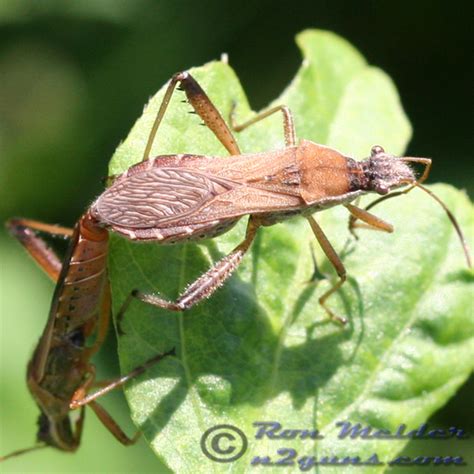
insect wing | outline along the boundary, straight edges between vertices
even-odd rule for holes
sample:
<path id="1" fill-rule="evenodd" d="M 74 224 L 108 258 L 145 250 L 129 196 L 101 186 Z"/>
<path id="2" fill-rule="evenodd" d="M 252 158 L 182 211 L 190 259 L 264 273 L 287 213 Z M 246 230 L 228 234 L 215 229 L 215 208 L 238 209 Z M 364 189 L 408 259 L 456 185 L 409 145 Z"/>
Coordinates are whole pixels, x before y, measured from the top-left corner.
<path id="1" fill-rule="evenodd" d="M 98 213 L 103 221 L 110 225 L 137 228 L 161 227 L 190 215 L 197 211 L 216 196 L 226 192 L 234 186 L 231 180 L 217 178 L 213 179 L 207 175 L 184 168 L 153 168 L 128 177 L 113 185 L 99 197 L 95 204 Z"/>

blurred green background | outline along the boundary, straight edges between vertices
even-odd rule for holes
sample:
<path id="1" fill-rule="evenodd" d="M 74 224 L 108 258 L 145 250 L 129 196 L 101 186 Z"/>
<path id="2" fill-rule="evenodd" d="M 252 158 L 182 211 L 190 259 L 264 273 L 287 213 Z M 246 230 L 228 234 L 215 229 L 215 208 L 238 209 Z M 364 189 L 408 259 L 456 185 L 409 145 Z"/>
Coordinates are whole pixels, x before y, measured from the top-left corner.
<path id="1" fill-rule="evenodd" d="M 3 222 L 10 216 L 23 216 L 70 226 L 102 188 L 109 158 L 141 112 L 146 101 L 174 72 L 218 58 L 224 51 L 240 77 L 255 110 L 263 107 L 284 88 L 300 65 L 300 56 L 292 38 L 299 30 L 314 27 L 332 30 L 348 39 L 373 64 L 382 68 L 394 79 L 415 132 L 407 153 L 435 159 L 430 181 L 443 181 L 473 191 L 471 155 L 472 117 L 468 100 L 473 83 L 467 64 L 473 49 L 471 21 L 461 3 L 421 0 L 414 2 L 315 0 L 233 2 L 218 0 L 79 0 L 72 2 L 45 0 L 38 1 L 4 0 L 0 1 L 0 281 L 0 380 L 0 454 L 33 444 L 37 411 L 27 392 L 24 379 L 26 363 L 45 323 L 53 286 L 13 240 L 3 232 Z M 44 450 L 0 465 L 1 472 L 166 472 L 142 440 L 135 448 L 122 448 L 88 412 L 83 444 L 75 456 Z M 472 402 L 474 383 L 470 383 L 430 421 L 435 426 L 461 426 L 473 432 L 474 424 Z M 473 460 L 471 440 L 461 443 L 412 443 L 405 452 L 421 454 L 461 454 Z M 105 377 L 118 373 L 112 336 L 98 359 L 99 373 Z M 132 430 L 121 393 L 110 395 L 105 404 L 128 429 Z"/>

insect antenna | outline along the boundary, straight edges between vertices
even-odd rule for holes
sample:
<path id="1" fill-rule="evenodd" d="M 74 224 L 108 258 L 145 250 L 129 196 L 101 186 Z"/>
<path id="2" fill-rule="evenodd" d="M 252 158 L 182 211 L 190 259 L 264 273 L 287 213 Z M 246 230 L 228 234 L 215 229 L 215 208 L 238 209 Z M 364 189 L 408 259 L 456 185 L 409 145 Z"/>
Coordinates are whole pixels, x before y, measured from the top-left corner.
<path id="1" fill-rule="evenodd" d="M 472 269 L 472 260 L 469 247 L 466 239 L 455 217 L 442 200 L 431 191 L 422 185 L 421 183 L 425 181 L 429 174 L 431 166 L 431 159 L 427 158 L 409 157 L 401 157 L 400 160 L 408 162 L 412 162 L 419 163 L 425 166 L 425 168 L 419 180 L 406 182 L 411 186 L 404 190 L 391 193 L 381 197 L 375 200 L 365 207 L 366 211 L 383 201 L 409 192 L 416 187 L 422 190 L 430 196 L 437 202 L 438 202 L 445 211 L 448 217 L 456 231 L 462 245 L 468 267 Z"/>
<path id="2" fill-rule="evenodd" d="M 414 185 L 425 192 L 429 195 L 436 201 L 440 204 L 447 214 L 457 233 L 464 251 L 468 267 L 472 269 L 472 261 L 468 244 L 466 239 L 456 219 L 452 213 L 440 198 L 431 191 L 419 183 L 415 182 Z"/>
<path id="3" fill-rule="evenodd" d="M 19 456 L 29 452 L 48 447 L 48 445 L 44 444 L 39 444 L 31 447 L 18 450 L 12 452 L 4 456 L 0 456 L 0 462 L 2 462 L 9 459 L 13 457 Z"/>

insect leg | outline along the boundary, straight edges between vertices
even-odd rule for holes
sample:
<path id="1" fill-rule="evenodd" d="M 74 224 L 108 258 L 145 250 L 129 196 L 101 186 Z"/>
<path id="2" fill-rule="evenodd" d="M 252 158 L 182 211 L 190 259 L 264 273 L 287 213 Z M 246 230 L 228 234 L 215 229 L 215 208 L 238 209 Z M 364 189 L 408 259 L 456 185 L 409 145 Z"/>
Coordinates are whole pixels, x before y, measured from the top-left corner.
<path id="1" fill-rule="evenodd" d="M 49 447 L 45 444 L 38 444 L 31 447 L 14 451 L 9 453 L 9 454 L 2 456 L 0 456 L 0 462 L 2 462 L 13 457 L 19 456 L 32 451 Z"/>
<path id="2" fill-rule="evenodd" d="M 355 228 L 366 228 L 372 230 L 377 230 L 384 231 L 389 233 L 393 232 L 393 226 L 364 209 L 362 209 L 350 204 L 346 204 L 345 207 L 350 211 L 351 215 L 349 222 L 349 229 L 356 239 L 357 237 L 354 231 Z M 366 223 L 364 224 L 356 224 L 356 219 L 358 219 Z"/>
<path id="3" fill-rule="evenodd" d="M 98 398 L 123 385 L 128 381 L 144 372 L 150 367 L 157 363 L 165 357 L 171 355 L 175 355 L 175 348 L 165 353 L 155 356 L 147 361 L 124 376 L 110 382 L 105 386 L 99 390 L 89 395 L 85 395 L 90 386 L 94 383 L 95 369 L 93 366 L 89 366 L 90 377 L 83 386 L 76 391 L 70 404 L 71 409 L 81 408 L 82 412 L 80 417 L 76 426 L 76 436 L 80 435 L 82 428 L 83 410 L 86 405 L 90 406 L 103 424 L 119 442 L 125 445 L 130 445 L 136 442 L 141 434 L 138 431 L 132 438 L 128 437 L 111 416 L 96 400 Z"/>
<path id="4" fill-rule="evenodd" d="M 77 420 L 76 419 L 74 434 L 74 438 L 76 441 L 77 445 L 79 445 L 82 435 L 83 428 L 84 424 L 85 414 L 85 408 L 84 405 L 81 409 L 80 414 Z"/>
<path id="5" fill-rule="evenodd" d="M 415 182 L 408 188 L 402 191 L 397 191 L 378 198 L 373 201 L 364 208 L 365 212 L 382 202 L 387 200 L 407 193 L 416 187 L 420 189 L 426 193 L 438 203 L 443 208 L 452 224 L 458 236 L 464 252 L 467 265 L 470 269 L 472 266 L 472 260 L 469 247 L 466 239 L 456 218 L 443 201 L 431 191 L 420 183 L 425 180 L 431 164 L 431 160 L 422 158 L 403 158 L 407 161 L 416 161 L 426 165 L 427 167 L 421 178 Z M 349 219 L 349 230 L 354 236 L 353 228 L 361 226 L 355 224 L 356 220 L 361 217 L 352 214 Z"/>
<path id="6" fill-rule="evenodd" d="M 89 369 L 91 377 L 85 384 L 76 391 L 75 397 L 81 396 L 82 398 L 73 398 L 73 400 L 70 404 L 70 409 L 80 408 L 81 412 L 78 421 L 77 421 L 74 435 L 75 439 L 79 441 L 81 437 L 85 412 L 85 406 L 86 404 L 90 406 L 98 418 L 113 436 L 123 445 L 132 445 L 138 440 L 140 433 L 138 432 L 131 438 L 125 434 L 125 433 L 106 410 L 106 409 L 93 399 L 91 399 L 86 402 L 85 401 L 87 397 L 83 396 L 88 387 L 92 384 L 95 374 L 95 368 L 91 365 Z"/>
<path id="7" fill-rule="evenodd" d="M 202 300 L 210 296 L 219 288 L 238 266 L 254 239 L 257 231 L 261 224 L 257 219 L 251 216 L 248 222 L 245 239 L 229 254 L 217 262 L 209 270 L 188 286 L 184 292 L 180 295 L 176 301 L 171 301 L 163 299 L 155 294 L 147 293 L 143 293 L 138 290 L 133 290 L 117 314 L 117 321 L 120 333 L 122 332 L 120 328 L 125 312 L 132 300 L 135 298 L 149 304 L 173 311 L 181 311 L 189 309 Z"/>
<path id="8" fill-rule="evenodd" d="M 85 394 L 94 383 L 95 369 L 92 365 L 88 368 L 91 376 L 83 385 L 77 389 L 70 403 L 70 409 L 76 409 L 82 406 L 90 404 L 91 402 L 115 389 L 120 387 L 127 382 L 141 374 L 167 356 L 175 355 L 175 350 L 174 348 L 166 352 L 156 355 L 151 358 L 125 375 L 116 379 L 111 381 L 105 386 L 93 393 L 88 395 Z"/>
<path id="9" fill-rule="evenodd" d="M 235 122 L 235 111 L 236 105 L 234 102 L 230 116 L 230 120 L 231 126 L 234 131 L 239 132 L 267 117 L 279 111 L 281 111 L 283 115 L 283 122 L 285 142 L 286 146 L 292 146 L 296 145 L 296 135 L 293 117 L 291 111 L 287 106 L 281 105 L 271 108 L 258 114 L 251 119 L 241 124 L 237 125 Z"/>
<path id="10" fill-rule="evenodd" d="M 45 241 L 36 235 L 36 231 L 44 232 L 54 236 L 71 237 L 73 232 L 72 229 L 66 228 L 60 226 L 47 224 L 32 220 L 19 218 L 12 218 L 5 223 L 8 230 L 26 249 L 33 258 L 50 277 L 54 282 L 58 279 L 62 264 L 60 260 L 53 250 L 49 247 Z"/>
<path id="11" fill-rule="evenodd" d="M 347 319 L 337 315 L 330 309 L 326 306 L 326 300 L 343 285 L 346 280 L 346 270 L 341 260 L 320 227 L 312 216 L 306 216 L 307 219 L 323 251 L 335 269 L 338 275 L 340 280 L 335 284 L 319 298 L 319 304 L 323 307 L 330 317 L 330 318 L 335 320 L 342 324 L 347 324 Z"/>
<path id="12" fill-rule="evenodd" d="M 199 84 L 187 71 L 174 74 L 169 83 L 150 133 L 144 153 L 142 162 L 149 159 L 152 146 L 158 129 L 169 103 L 177 83 L 180 83 L 180 87 L 185 91 L 188 100 L 196 112 L 201 118 L 207 126 L 215 135 L 227 150 L 233 155 L 240 154 L 240 150 L 229 128 L 219 112 Z"/>
<path id="13" fill-rule="evenodd" d="M 137 442 L 142 432 L 138 431 L 132 436 L 134 437 L 129 437 L 122 429 L 107 411 L 104 407 L 101 406 L 98 402 L 94 401 L 90 401 L 89 405 L 92 409 L 98 418 L 102 423 L 117 440 L 122 444 L 126 446 L 130 446 Z"/>

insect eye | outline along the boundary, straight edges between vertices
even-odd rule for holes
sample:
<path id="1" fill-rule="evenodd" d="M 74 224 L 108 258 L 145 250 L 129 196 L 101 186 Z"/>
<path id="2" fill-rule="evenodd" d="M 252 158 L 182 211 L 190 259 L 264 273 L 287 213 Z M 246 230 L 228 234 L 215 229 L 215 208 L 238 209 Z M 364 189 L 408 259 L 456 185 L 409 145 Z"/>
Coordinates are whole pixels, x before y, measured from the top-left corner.
<path id="1" fill-rule="evenodd" d="M 377 184 L 375 187 L 375 191 L 379 194 L 384 195 L 388 193 L 389 192 L 389 188 L 385 185 L 381 184 Z"/>
<path id="2" fill-rule="evenodd" d="M 376 145 L 371 148 L 371 156 L 373 156 L 377 155 L 381 153 L 384 153 L 384 151 L 383 147 L 379 146 L 380 145 Z"/>

